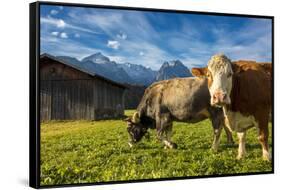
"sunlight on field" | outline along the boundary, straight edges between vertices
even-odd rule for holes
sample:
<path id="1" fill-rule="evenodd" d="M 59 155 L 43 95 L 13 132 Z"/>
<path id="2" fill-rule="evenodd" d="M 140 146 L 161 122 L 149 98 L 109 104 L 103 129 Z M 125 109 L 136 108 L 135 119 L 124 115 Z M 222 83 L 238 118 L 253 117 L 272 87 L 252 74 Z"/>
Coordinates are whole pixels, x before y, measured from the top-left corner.
<path id="1" fill-rule="evenodd" d="M 125 110 L 125 115 L 128 116 L 128 117 L 133 115 L 133 113 L 137 110 Z"/>
<path id="2" fill-rule="evenodd" d="M 237 138 L 235 134 L 236 145 L 230 146 L 226 144 L 226 139 L 224 131 L 223 133 L 219 152 L 215 154 L 210 149 L 212 138 L 212 129 L 209 119 L 195 124 L 189 124 L 174 122 L 174 130 L 173 141 L 178 144 L 178 149 L 174 150 L 163 149 L 163 145 L 156 140 L 155 135 L 155 131 L 150 131 L 151 135 L 151 139 L 144 139 L 137 145 L 133 148 L 129 148 L 128 143 L 128 135 L 126 129 L 126 124 L 120 120 L 108 120 L 104 121 L 72 121 L 66 122 L 58 121 L 49 122 L 41 124 L 41 185 L 47 185 L 96 182 L 160 178 L 190 176 L 214 175 L 272 171 L 271 163 L 263 161 L 261 156 L 262 152 L 258 142 L 256 129 L 251 129 L 247 134 L 247 157 L 243 160 L 239 161 L 235 159 L 237 151 Z M 131 115 L 134 110 L 127 110 L 126 114 Z"/>

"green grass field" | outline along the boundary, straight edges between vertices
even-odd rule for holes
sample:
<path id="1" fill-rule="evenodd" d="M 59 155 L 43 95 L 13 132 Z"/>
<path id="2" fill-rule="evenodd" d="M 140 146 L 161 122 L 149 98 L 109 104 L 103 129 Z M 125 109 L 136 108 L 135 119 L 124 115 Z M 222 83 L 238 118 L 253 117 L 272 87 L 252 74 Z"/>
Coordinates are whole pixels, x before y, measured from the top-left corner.
<path id="1" fill-rule="evenodd" d="M 172 139 L 178 145 L 178 149 L 173 150 L 169 149 L 164 149 L 162 144 L 155 138 L 155 131 L 150 131 L 151 135 L 151 139 L 144 139 L 133 148 L 129 148 L 128 143 L 128 136 L 125 123 L 120 120 L 108 120 L 104 121 L 70 121 L 66 122 L 54 121 L 41 124 L 41 185 L 47 185 L 100 182 L 105 181 L 135 180 L 140 179 L 165 178 L 175 177 L 230 174 L 254 172 L 263 172 L 272 170 L 272 164 L 262 160 L 262 151 L 257 139 L 257 129 L 250 129 L 247 135 L 247 155 L 245 159 L 241 160 L 236 160 L 237 148 L 237 138 L 234 133 L 234 137 L 236 144 L 231 146 L 226 144 L 226 134 L 223 132 L 218 153 L 213 153 L 210 149 L 212 141 L 212 128 L 209 119 L 195 124 L 190 124 L 174 122 L 174 131 Z M 128 115 L 132 114 L 133 110 L 125 112 Z M 270 131 L 270 146 L 271 144 L 271 133 Z"/>

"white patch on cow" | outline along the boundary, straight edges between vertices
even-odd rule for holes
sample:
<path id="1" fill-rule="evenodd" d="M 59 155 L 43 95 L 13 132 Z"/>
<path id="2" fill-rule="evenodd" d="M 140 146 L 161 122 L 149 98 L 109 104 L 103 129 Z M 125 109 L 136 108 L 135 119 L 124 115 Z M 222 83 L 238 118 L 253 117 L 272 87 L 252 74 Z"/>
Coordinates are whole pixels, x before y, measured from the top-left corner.
<path id="1" fill-rule="evenodd" d="M 271 159 L 271 154 L 268 150 L 264 149 L 266 148 L 262 146 L 262 148 L 263 160 L 265 160 L 270 161 Z M 260 135 L 260 130 L 258 127 L 258 135 Z M 259 137 L 260 139 L 260 136 Z"/>
<path id="2" fill-rule="evenodd" d="M 167 147 L 171 149 L 173 148 L 173 147 L 172 143 L 167 140 L 163 140 L 163 142 L 165 145 Z"/>
<path id="3" fill-rule="evenodd" d="M 237 159 L 240 159 L 244 157 L 246 152 L 245 145 L 246 131 L 250 128 L 254 127 L 258 128 L 258 124 L 254 117 L 255 116 L 249 115 L 250 116 L 245 116 L 239 112 L 233 112 L 226 109 L 228 108 L 223 107 L 223 110 L 225 118 L 225 124 L 229 129 L 231 132 L 236 131 L 239 139 L 239 143 Z"/>
<path id="4" fill-rule="evenodd" d="M 216 55 L 212 56 L 208 63 L 208 69 L 211 74 L 212 79 L 212 83 L 209 89 L 211 97 L 213 97 L 215 93 L 220 92 L 223 94 L 227 94 L 226 95 L 225 103 L 230 104 L 230 96 L 232 88 L 232 75 L 233 73 L 230 60 L 224 55 L 218 54 L 220 55 Z M 211 104 L 214 105 L 212 98 L 211 99 Z"/>
<path id="5" fill-rule="evenodd" d="M 270 161 L 271 159 L 271 154 L 264 148 L 262 149 L 263 155 L 263 160 L 265 160 Z"/>
<path id="6" fill-rule="evenodd" d="M 228 127 L 231 132 L 235 131 L 236 132 L 243 132 L 250 128 L 255 127 L 259 128 L 258 127 L 258 124 L 253 115 L 245 116 L 239 112 L 233 112 L 228 110 L 224 107 L 223 109 L 225 118 L 225 123 L 227 127 Z"/>
<path id="7" fill-rule="evenodd" d="M 239 139 L 239 141 L 238 154 L 237 159 L 241 159 L 245 156 L 246 152 L 245 146 L 246 138 L 246 132 L 238 132 L 237 135 Z"/>
<path id="8" fill-rule="evenodd" d="M 218 147 L 220 142 L 220 137 L 222 128 L 218 129 L 215 129 L 214 132 L 214 138 L 212 146 L 213 151 L 216 152 L 218 151 Z"/>
<path id="9" fill-rule="evenodd" d="M 263 160 L 265 160 L 270 161 L 271 159 L 271 154 L 267 149 L 266 151 L 265 147 L 262 147 Z M 258 127 L 258 134 L 260 134 L 260 130 Z"/>

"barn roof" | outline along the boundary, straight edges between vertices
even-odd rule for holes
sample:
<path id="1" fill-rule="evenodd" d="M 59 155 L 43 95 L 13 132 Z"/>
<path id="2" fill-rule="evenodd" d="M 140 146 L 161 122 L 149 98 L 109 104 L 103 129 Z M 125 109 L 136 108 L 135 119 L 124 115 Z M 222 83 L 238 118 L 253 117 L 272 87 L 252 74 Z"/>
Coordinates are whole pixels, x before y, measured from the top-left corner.
<path id="1" fill-rule="evenodd" d="M 58 58 L 49 54 L 45 53 L 40 55 L 40 59 L 45 58 L 47 58 L 63 64 L 75 69 L 79 71 L 87 74 L 93 77 L 95 77 L 103 80 L 113 84 L 122 88 L 127 88 L 126 86 L 122 84 L 107 78 L 103 76 L 97 74 L 91 71 L 89 71 L 83 68 L 68 62 L 64 60 Z"/>

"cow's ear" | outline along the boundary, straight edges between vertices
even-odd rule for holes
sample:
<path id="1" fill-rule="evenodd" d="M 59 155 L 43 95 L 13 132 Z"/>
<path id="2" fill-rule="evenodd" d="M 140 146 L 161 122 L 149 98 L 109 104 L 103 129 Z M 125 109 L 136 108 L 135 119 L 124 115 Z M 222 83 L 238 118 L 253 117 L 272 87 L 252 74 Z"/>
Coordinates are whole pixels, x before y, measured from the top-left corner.
<path id="1" fill-rule="evenodd" d="M 206 68 L 208 67 L 203 67 L 205 68 L 192 68 L 192 72 L 191 70 L 193 76 L 198 77 L 206 77 L 208 69 Z"/>
<path id="2" fill-rule="evenodd" d="M 131 123 L 131 119 L 132 118 L 128 117 L 124 119 L 123 120 L 123 121 Z"/>

